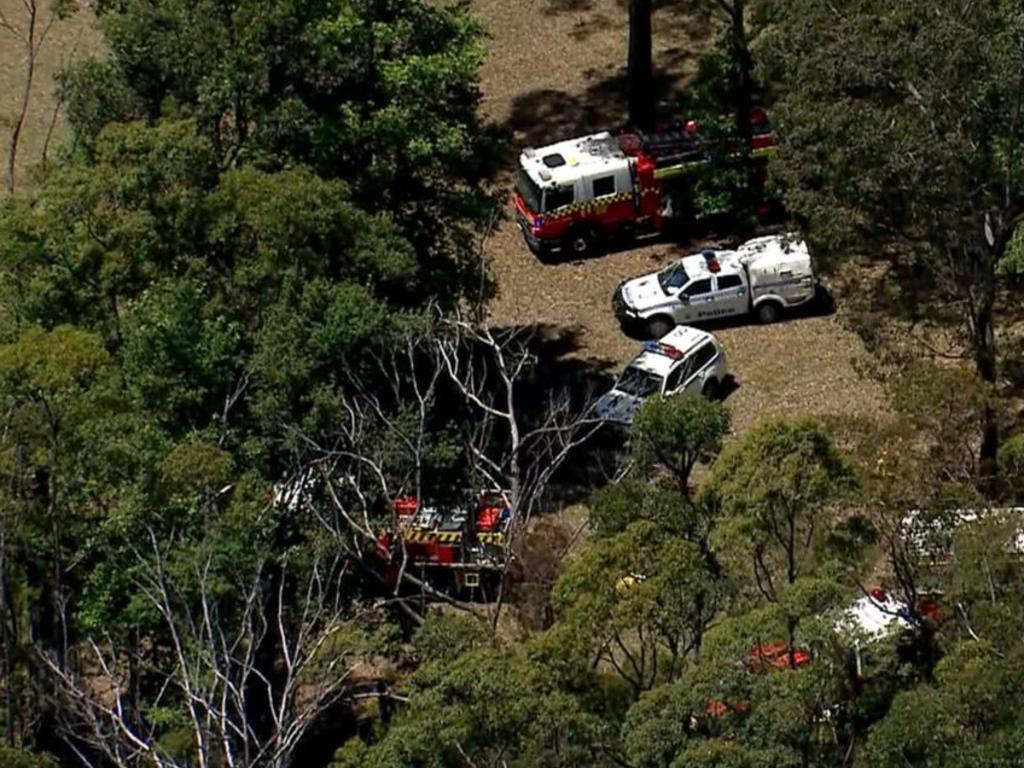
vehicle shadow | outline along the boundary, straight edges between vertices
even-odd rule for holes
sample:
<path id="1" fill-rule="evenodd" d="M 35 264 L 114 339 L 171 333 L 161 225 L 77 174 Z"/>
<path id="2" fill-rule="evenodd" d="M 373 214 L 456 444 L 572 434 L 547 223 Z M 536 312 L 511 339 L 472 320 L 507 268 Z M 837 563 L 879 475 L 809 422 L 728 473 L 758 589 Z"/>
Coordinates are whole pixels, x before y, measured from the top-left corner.
<path id="1" fill-rule="evenodd" d="M 730 396 L 740 389 L 741 385 L 733 374 L 728 374 L 720 385 L 717 394 L 717 399 L 723 402 L 727 401 Z"/>

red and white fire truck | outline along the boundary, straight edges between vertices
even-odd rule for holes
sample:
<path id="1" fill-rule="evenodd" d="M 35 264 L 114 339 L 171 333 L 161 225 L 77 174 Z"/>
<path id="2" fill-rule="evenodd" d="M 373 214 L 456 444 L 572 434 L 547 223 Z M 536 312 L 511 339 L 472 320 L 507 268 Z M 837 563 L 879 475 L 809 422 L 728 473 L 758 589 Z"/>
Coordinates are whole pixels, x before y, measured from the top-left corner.
<path id="1" fill-rule="evenodd" d="M 541 148 L 527 148 L 520 154 L 514 201 L 516 221 L 531 251 L 540 256 L 561 252 L 578 259 L 595 254 L 610 238 L 640 239 L 660 235 L 670 222 L 686 214 L 690 172 L 709 160 L 719 145 L 702 136 L 700 124 L 691 120 L 664 125 L 656 132 L 631 131 L 615 135 L 607 131 L 555 143 Z M 751 118 L 753 133 L 751 151 L 756 157 L 769 152 L 774 143 L 772 126 L 764 109 L 754 109 Z M 725 149 L 738 147 L 738 139 L 727 143 Z"/>
<path id="2" fill-rule="evenodd" d="M 497 491 L 481 491 L 467 504 L 441 505 L 421 504 L 417 498 L 405 496 L 393 500 L 396 524 L 394 528 L 378 532 L 377 553 L 384 563 L 385 579 L 394 587 L 402 567 L 440 591 L 470 596 L 477 595 L 486 599 L 493 590 L 508 559 L 508 530 L 511 519 L 506 493 Z"/>

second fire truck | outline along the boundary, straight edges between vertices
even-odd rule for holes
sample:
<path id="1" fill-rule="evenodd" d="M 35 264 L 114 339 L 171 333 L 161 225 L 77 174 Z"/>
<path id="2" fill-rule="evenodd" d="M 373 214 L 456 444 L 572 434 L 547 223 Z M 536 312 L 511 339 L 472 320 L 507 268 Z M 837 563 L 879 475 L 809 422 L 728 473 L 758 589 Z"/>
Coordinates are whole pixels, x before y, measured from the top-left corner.
<path id="1" fill-rule="evenodd" d="M 702 136 L 696 121 L 679 122 L 652 133 L 633 131 L 616 135 L 605 131 L 521 152 L 514 196 L 517 224 L 532 252 L 542 256 L 559 252 L 576 259 L 594 255 L 610 238 L 639 239 L 657 236 L 673 221 L 686 214 L 689 173 L 712 158 L 715 145 Z M 765 111 L 758 109 L 752 113 L 752 154 L 758 156 L 769 152 L 774 143 L 771 124 Z"/>
<path id="2" fill-rule="evenodd" d="M 402 570 L 406 570 L 441 592 L 471 598 L 493 596 L 504 570 L 510 562 L 508 543 L 511 510 L 507 503 L 508 491 L 483 491 L 468 495 L 465 504 L 445 505 L 422 504 L 414 497 L 400 497 L 393 500 L 396 526 L 379 532 L 377 553 L 384 565 L 384 580 L 391 587 L 396 585 Z"/>

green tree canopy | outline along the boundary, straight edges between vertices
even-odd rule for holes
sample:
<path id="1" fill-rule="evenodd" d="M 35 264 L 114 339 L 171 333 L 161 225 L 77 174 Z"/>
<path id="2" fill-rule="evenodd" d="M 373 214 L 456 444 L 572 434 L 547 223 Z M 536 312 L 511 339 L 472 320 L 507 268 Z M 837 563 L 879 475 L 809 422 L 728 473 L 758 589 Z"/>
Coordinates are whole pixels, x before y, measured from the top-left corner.
<path id="1" fill-rule="evenodd" d="M 714 465 L 710 481 L 704 492 L 721 520 L 715 534 L 717 548 L 744 562 L 759 590 L 767 599 L 775 601 L 781 598 L 783 589 L 804 575 L 810 575 L 827 552 L 828 536 L 834 527 L 827 518 L 828 511 L 856 487 L 856 478 L 851 466 L 834 445 L 830 437 L 817 422 L 799 421 L 771 422 L 760 425 L 726 450 Z"/>
<path id="2" fill-rule="evenodd" d="M 704 633 L 714 620 L 725 596 L 725 587 L 703 548 L 656 523 L 644 521 L 631 524 L 621 533 L 592 543 L 578 559 L 572 560 L 555 586 L 553 600 L 561 619 L 549 632 L 555 645 L 565 638 L 565 647 L 578 653 L 582 643 L 584 659 L 597 659 L 612 668 L 639 693 L 664 680 L 676 679 L 690 656 L 699 656 Z"/>
<path id="3" fill-rule="evenodd" d="M 688 496 L 690 475 L 698 462 L 710 462 L 721 448 L 721 442 L 729 429 L 729 415 L 720 403 L 698 395 L 688 393 L 668 398 L 650 398 L 643 405 L 636 417 L 631 443 L 631 447 L 641 469 L 649 472 L 653 467 L 658 466 L 669 472 L 681 493 Z"/>
<path id="4" fill-rule="evenodd" d="M 1024 156 L 1021 152 L 1022 110 L 1019 85 L 1024 69 L 1021 14 L 1012 2 L 986 2 L 965 13 L 960 2 L 874 0 L 836 4 L 822 0 L 803 0 L 782 4 L 768 49 L 768 68 L 781 96 L 775 113 L 784 139 L 774 170 L 783 181 L 790 206 L 806 222 L 823 255 L 846 256 L 852 248 L 879 258 L 894 256 L 899 281 L 887 280 L 883 290 L 904 294 L 910 321 L 943 324 L 952 321 L 980 379 L 990 388 L 999 380 L 996 325 L 1000 298 L 998 275 L 1024 208 Z M 983 422 L 980 456 L 985 463 L 995 461 L 999 434 L 995 410 L 989 409 Z"/>
<path id="5" fill-rule="evenodd" d="M 472 240 L 464 225 L 490 215 L 491 203 L 479 184 L 494 171 L 498 146 L 475 112 L 480 99 L 475 76 L 484 54 L 480 28 L 462 5 L 440 6 L 420 0 L 318 0 L 309 3 L 298 0 L 110 0 L 100 3 L 100 24 L 111 51 L 108 62 L 83 61 L 64 79 L 71 120 L 81 146 L 91 148 L 100 128 L 110 122 L 190 118 L 222 167 L 249 163 L 269 172 L 304 164 L 320 177 L 345 179 L 365 210 L 390 212 L 413 242 L 424 265 L 423 280 L 434 292 L 445 292 L 452 270 L 464 268 Z"/>

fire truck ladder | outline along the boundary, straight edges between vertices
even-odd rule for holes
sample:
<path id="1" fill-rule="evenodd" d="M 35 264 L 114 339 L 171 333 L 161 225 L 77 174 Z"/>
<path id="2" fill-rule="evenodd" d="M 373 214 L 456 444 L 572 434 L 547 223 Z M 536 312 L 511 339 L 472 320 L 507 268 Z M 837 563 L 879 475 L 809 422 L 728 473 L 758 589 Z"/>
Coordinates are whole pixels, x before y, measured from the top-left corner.
<path id="1" fill-rule="evenodd" d="M 652 160 L 656 167 L 655 178 L 665 178 L 685 173 L 694 167 L 708 160 L 708 155 L 699 136 L 677 129 L 655 132 L 635 131 L 620 137 L 620 143 L 626 154 L 642 154 Z"/>
<path id="2" fill-rule="evenodd" d="M 620 145 L 627 154 L 643 154 L 654 161 L 656 168 L 654 173 L 655 179 L 663 179 L 686 174 L 712 159 L 714 153 L 708 149 L 708 143 L 697 134 L 686 131 L 680 122 L 679 127 L 655 132 L 635 131 L 620 137 Z M 756 156 L 767 153 L 772 147 L 766 146 L 752 150 L 752 154 Z M 770 127 L 766 132 L 770 134 Z"/>

